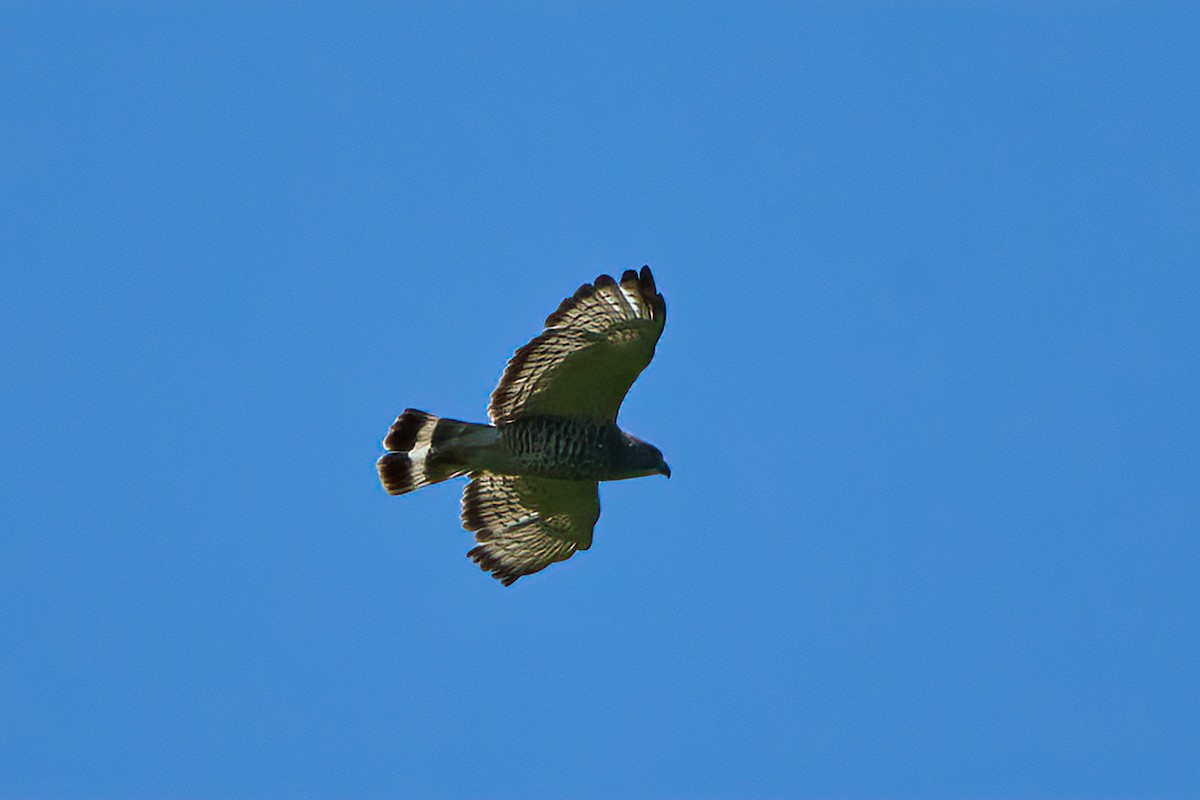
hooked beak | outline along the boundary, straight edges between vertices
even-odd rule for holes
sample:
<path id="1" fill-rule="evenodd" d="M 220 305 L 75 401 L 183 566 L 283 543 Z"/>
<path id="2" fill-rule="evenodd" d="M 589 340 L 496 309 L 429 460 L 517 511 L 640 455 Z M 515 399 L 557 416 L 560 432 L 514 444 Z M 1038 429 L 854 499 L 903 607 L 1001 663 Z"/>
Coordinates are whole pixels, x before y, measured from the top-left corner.
<path id="1" fill-rule="evenodd" d="M 659 467 L 659 473 L 665 475 L 669 479 L 671 476 L 671 471 L 669 466 L 664 460 Z"/>

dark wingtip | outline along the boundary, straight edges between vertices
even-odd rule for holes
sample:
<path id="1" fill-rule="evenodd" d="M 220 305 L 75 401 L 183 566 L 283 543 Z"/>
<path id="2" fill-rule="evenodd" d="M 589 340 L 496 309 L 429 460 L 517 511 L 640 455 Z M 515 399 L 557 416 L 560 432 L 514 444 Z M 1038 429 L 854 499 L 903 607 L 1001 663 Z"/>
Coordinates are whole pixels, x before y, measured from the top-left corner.
<path id="1" fill-rule="evenodd" d="M 492 577 L 499 581 L 505 586 L 509 586 L 518 579 L 520 575 L 504 572 L 499 560 L 491 556 L 481 544 L 473 548 L 467 553 L 467 557 L 473 561 L 484 571 L 490 573 Z"/>
<path id="2" fill-rule="evenodd" d="M 639 277 L 639 281 L 645 291 L 652 295 L 657 293 L 655 282 L 649 265 L 644 265 L 641 269 Z"/>
<path id="3" fill-rule="evenodd" d="M 655 312 L 655 316 L 665 318 L 665 303 L 658 291 L 649 265 L 643 265 L 639 272 L 632 269 L 624 270 L 619 282 L 607 274 L 598 275 L 593 283 L 581 285 L 574 294 L 562 301 L 557 309 L 546 318 L 543 326 L 548 328 L 557 326 L 562 322 L 568 312 L 581 301 L 594 295 L 599 289 L 620 284 L 630 288 L 629 284 L 634 284 L 645 300 Z"/>

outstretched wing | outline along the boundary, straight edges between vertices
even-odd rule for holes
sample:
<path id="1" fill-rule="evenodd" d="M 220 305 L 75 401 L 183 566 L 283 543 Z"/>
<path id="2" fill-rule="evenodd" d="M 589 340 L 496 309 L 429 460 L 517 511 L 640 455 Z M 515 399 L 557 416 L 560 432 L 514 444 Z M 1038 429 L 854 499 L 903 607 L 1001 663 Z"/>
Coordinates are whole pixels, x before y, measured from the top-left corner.
<path id="1" fill-rule="evenodd" d="M 577 550 L 586 550 L 591 546 L 593 529 L 600 512 L 597 482 L 559 480 L 522 476 L 499 475 L 485 472 L 475 475 L 464 491 L 462 499 L 463 528 L 474 532 L 478 544 L 467 555 L 507 586 L 522 576 L 534 573 L 555 562 L 567 559 Z"/>
<path id="2" fill-rule="evenodd" d="M 544 332 L 515 352 L 490 400 L 489 415 L 495 424 L 504 424 L 522 416 L 555 415 L 600 422 L 615 422 L 619 407 L 634 380 L 650 361 L 665 324 L 666 308 L 662 295 L 658 293 L 649 267 L 642 267 L 640 274 L 628 269 L 619 282 L 607 275 L 600 275 L 593 284 L 584 284 L 546 319 Z"/>

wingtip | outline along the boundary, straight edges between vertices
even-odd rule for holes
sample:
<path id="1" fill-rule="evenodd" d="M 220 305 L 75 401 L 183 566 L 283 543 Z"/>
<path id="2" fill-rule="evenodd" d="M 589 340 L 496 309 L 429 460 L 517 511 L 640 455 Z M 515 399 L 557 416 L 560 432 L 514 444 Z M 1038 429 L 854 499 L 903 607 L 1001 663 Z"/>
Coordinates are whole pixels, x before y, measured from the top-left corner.
<path id="1" fill-rule="evenodd" d="M 507 571 L 499 560 L 490 555 L 484 546 L 480 545 L 468 550 L 467 557 L 493 578 L 507 587 L 511 585 L 523 575 L 515 574 Z"/>
<path id="2" fill-rule="evenodd" d="M 640 271 L 639 281 L 645 291 L 651 294 L 657 294 L 656 284 L 649 265 L 643 265 Z"/>

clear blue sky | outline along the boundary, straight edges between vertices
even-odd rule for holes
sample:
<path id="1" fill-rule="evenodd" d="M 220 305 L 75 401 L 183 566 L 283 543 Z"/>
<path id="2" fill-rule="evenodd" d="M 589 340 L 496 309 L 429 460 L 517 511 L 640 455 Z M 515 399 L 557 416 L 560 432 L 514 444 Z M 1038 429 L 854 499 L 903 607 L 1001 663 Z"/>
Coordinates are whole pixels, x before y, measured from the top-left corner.
<path id="1" fill-rule="evenodd" d="M 569 4 L 503 12 L 470 6 L 101 6 L 27 3 L 0 11 L 0 532 L 0 797 L 1066 797 L 1198 797 L 1200 784 L 1200 11 L 1191 4 L 851 4 L 734 6 Z M 606 485 L 594 549 L 505 590 L 466 560 L 456 483 L 393 499 L 379 488 L 373 464 L 389 422 L 406 405 L 477 420 L 506 359 L 580 282 L 651 263 L 671 311 L 657 358 L 629 395 L 621 423 L 664 449 L 675 476 Z"/>

